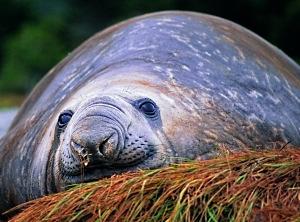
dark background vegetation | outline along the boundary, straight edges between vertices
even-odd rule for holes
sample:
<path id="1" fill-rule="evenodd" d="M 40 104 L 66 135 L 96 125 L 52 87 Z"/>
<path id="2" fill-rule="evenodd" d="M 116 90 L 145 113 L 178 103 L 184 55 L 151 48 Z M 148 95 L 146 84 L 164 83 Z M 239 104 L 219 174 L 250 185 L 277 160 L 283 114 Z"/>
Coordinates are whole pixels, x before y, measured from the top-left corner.
<path id="1" fill-rule="evenodd" d="M 185 10 L 203 12 L 226 18 L 242 25 L 257 33 L 281 49 L 295 60 L 300 63 L 300 0 L 284 0 L 280 1 L 272 0 L 175 0 L 104 0 L 53 0 L 49 1 L 43 0 L 0 0 L 0 95 L 11 94 L 26 94 L 46 72 L 83 41 L 96 32 L 112 24 L 130 17 L 150 12 L 164 10 Z"/>

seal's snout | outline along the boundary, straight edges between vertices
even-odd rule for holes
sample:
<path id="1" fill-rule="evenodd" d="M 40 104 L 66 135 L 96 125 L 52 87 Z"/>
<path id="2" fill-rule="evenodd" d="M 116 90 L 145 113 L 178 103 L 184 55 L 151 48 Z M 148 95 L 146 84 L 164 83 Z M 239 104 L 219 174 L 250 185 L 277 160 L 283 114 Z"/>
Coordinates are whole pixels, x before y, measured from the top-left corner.
<path id="1" fill-rule="evenodd" d="M 85 165 L 97 164 L 113 162 L 118 158 L 118 137 L 116 132 L 110 131 L 109 130 L 104 133 L 94 134 L 88 134 L 88 135 L 83 132 L 73 134 L 70 144 L 71 149 Z"/>

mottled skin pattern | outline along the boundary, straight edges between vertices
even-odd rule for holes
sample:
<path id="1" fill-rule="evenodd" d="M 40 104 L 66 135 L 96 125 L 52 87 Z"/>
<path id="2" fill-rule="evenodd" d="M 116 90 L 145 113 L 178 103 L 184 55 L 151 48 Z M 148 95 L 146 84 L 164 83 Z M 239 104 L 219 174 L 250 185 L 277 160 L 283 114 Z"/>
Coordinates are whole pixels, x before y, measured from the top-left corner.
<path id="1" fill-rule="evenodd" d="M 0 142 L 0 212 L 22 202 L 65 189 L 66 185 L 95 179 L 115 173 L 142 168 L 154 168 L 185 159 L 207 158 L 216 154 L 217 144 L 226 144 L 234 150 L 249 146 L 255 148 L 265 148 L 277 146 L 289 142 L 294 145 L 300 145 L 300 67 L 279 50 L 251 32 L 231 22 L 212 16 L 188 12 L 162 12 L 135 18 L 111 27 L 97 34 L 84 43 L 48 73 L 33 91 L 24 104 L 6 136 Z M 59 115 L 67 110 L 74 114 L 64 129 L 59 129 L 57 124 Z M 150 99 L 156 106 L 155 115 L 146 115 L 141 104 Z"/>

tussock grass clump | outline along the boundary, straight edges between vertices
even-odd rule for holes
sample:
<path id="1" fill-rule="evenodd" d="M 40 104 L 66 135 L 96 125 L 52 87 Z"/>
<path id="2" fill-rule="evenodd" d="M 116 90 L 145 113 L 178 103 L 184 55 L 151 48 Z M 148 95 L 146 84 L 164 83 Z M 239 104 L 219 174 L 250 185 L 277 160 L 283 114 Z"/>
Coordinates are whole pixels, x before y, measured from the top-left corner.
<path id="1" fill-rule="evenodd" d="M 300 149 L 284 149 L 263 152 L 253 151 L 242 152 L 223 156 L 218 158 L 204 161 L 175 164 L 166 168 L 125 173 L 121 175 L 117 175 L 91 183 L 76 185 L 68 191 L 44 197 L 27 203 L 22 212 L 14 217 L 11 221 L 128 221 L 241 221 L 300 221 Z"/>

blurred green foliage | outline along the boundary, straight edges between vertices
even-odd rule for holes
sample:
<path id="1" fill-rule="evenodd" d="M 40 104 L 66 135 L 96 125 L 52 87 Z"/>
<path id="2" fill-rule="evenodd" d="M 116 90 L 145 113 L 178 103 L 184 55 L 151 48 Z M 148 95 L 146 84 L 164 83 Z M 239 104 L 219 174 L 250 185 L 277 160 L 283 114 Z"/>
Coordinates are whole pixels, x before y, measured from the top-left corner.
<path id="1" fill-rule="evenodd" d="M 35 25 L 29 24 L 25 24 L 17 35 L 8 40 L 5 46 L 5 56 L 3 60 L 3 66 L 1 70 L 0 87 L 3 91 L 21 93 L 26 91 L 34 86 L 35 84 L 41 77 L 45 71 L 45 69 L 50 67 L 57 62 L 58 59 L 63 57 L 66 51 L 66 48 L 59 38 L 60 27 L 53 21 L 46 21 Z"/>
<path id="2" fill-rule="evenodd" d="M 17 93 L 21 94 L 28 93 L 40 78 L 69 52 L 94 33 L 112 24 L 125 19 L 131 17 L 149 12 L 165 10 L 185 10 L 203 12 L 226 18 L 242 25 L 257 33 L 280 48 L 295 60 L 300 62 L 300 46 L 299 42 L 300 36 L 300 0 L 275 1 L 271 0 L 230 0 L 226 1 L 220 0 L 161 0 L 157 1 L 141 0 L 106 1 L 102 0 L 54 0 L 50 1 L 38 0 L 0 0 L 1 5 L 0 10 L 0 94 Z"/>

